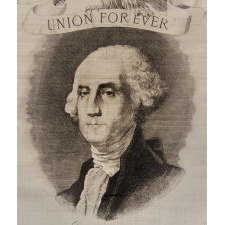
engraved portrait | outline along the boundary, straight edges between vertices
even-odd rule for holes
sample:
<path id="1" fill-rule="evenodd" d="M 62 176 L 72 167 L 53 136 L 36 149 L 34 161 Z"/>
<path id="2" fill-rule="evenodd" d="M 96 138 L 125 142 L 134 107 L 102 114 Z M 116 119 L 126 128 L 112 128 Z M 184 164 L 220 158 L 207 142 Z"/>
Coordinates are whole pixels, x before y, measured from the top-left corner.
<path id="1" fill-rule="evenodd" d="M 91 146 L 92 159 L 85 162 L 82 166 L 79 178 L 69 189 L 60 193 L 59 196 L 63 197 L 77 206 L 77 210 L 81 211 L 84 215 L 91 216 L 98 214 L 103 216 L 108 219 L 119 210 L 128 207 L 136 206 L 152 197 L 155 192 L 160 193 L 161 189 L 165 188 L 173 177 L 181 173 L 181 169 L 177 167 L 165 163 L 162 146 L 159 139 L 155 138 L 147 141 L 144 140 L 140 126 L 144 116 L 144 108 L 149 108 L 163 95 L 166 90 L 166 86 L 158 74 L 143 55 L 136 49 L 129 46 L 116 45 L 101 48 L 90 54 L 77 69 L 72 92 L 69 94 L 65 108 L 72 118 L 78 120 L 79 129 L 84 137 Z"/>
<path id="2" fill-rule="evenodd" d="M 46 183 L 51 186 L 51 200 L 62 214 L 68 211 L 74 216 L 73 224 L 81 224 L 88 218 L 88 225 L 93 220 L 106 222 L 119 221 L 124 218 L 130 219 L 132 215 L 145 214 L 145 225 L 149 215 L 158 215 L 161 209 L 157 204 L 161 202 L 166 211 L 162 213 L 173 221 L 170 211 L 189 210 L 188 206 L 177 198 L 169 199 L 164 206 L 162 201 L 176 193 L 186 199 L 195 191 L 187 192 L 191 186 L 195 187 L 196 183 L 186 179 L 192 176 L 186 150 L 190 149 L 192 130 L 197 126 L 193 119 L 201 104 L 197 105 L 195 92 L 199 93 L 199 81 L 195 72 L 194 49 L 190 50 L 189 39 L 197 36 L 185 36 L 190 26 L 191 16 L 186 10 L 192 6 L 180 1 L 125 0 L 121 1 L 86 1 L 78 4 L 71 0 L 65 1 L 59 0 L 37 5 L 29 10 L 23 22 L 23 29 L 30 35 L 34 34 L 33 40 L 37 39 L 40 43 L 38 47 L 34 46 L 26 78 L 29 88 L 25 105 L 26 123 L 29 128 L 28 134 L 31 141 L 32 150 L 37 155 L 34 161 L 39 165 Z M 187 184 L 187 189 L 181 189 Z M 191 153 L 192 161 L 195 156 Z M 54 215 L 54 210 L 49 214 Z M 157 225 L 164 222 L 156 222 Z"/>

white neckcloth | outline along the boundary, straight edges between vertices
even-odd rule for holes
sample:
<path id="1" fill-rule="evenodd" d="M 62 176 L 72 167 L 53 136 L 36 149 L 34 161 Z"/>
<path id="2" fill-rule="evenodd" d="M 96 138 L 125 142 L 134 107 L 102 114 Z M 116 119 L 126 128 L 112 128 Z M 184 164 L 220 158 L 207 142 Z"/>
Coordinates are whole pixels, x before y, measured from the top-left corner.
<path id="1" fill-rule="evenodd" d="M 77 206 L 77 211 L 79 215 L 84 216 L 91 217 L 96 216 L 99 207 L 101 202 L 102 197 L 106 191 L 107 186 L 109 181 L 109 178 L 116 174 L 120 169 L 120 158 L 125 151 L 129 145 L 133 137 L 135 126 L 132 126 L 124 136 L 116 143 L 108 147 L 106 151 L 100 151 L 92 145 L 91 148 L 92 156 L 94 164 L 94 168 L 90 169 L 85 177 L 84 188 L 81 194 L 80 199 Z"/>

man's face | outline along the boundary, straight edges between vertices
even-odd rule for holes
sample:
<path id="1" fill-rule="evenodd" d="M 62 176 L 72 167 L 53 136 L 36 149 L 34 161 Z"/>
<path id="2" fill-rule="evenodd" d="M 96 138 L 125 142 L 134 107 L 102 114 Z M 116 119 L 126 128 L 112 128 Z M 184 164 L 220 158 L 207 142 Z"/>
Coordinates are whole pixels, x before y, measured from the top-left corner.
<path id="1" fill-rule="evenodd" d="M 94 145 L 109 145 L 119 140 L 122 136 L 134 123 L 134 111 L 129 96 L 124 96 L 123 89 L 120 79 L 120 77 L 123 71 L 123 66 L 119 60 L 112 60 L 104 59 L 102 60 L 87 60 L 83 62 L 77 71 L 75 81 L 78 86 L 78 94 L 77 109 L 79 129 L 87 141 Z"/>

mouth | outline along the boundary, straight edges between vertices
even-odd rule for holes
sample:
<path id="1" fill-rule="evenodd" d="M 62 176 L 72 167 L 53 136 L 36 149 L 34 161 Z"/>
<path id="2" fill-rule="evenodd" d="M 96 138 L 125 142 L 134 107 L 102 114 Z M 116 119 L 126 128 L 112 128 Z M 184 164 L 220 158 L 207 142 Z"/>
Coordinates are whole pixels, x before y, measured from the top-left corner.
<path id="1" fill-rule="evenodd" d="M 90 126 L 103 126 L 105 124 L 93 123 L 88 123 L 85 125 Z"/>
<path id="2" fill-rule="evenodd" d="M 92 129 L 96 129 L 101 127 L 105 125 L 102 124 L 86 124 L 87 127 Z"/>
<path id="3" fill-rule="evenodd" d="M 89 121 L 91 122 L 87 122 L 86 125 L 90 126 L 95 125 L 105 125 L 96 121 Z"/>

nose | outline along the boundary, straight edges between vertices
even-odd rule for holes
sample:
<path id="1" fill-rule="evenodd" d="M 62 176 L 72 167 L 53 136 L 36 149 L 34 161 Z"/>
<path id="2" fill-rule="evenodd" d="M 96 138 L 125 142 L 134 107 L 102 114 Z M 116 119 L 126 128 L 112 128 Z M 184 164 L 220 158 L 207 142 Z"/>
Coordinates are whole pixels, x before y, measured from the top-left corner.
<path id="1" fill-rule="evenodd" d="M 99 101 L 98 96 L 90 96 L 88 102 L 88 109 L 87 113 L 90 117 L 101 116 L 102 114 L 100 106 L 100 102 Z"/>

